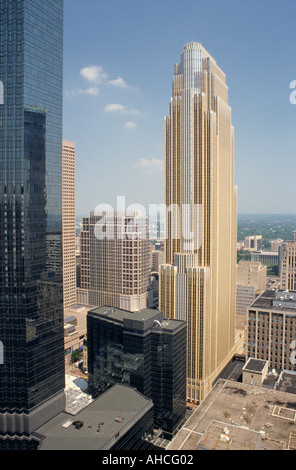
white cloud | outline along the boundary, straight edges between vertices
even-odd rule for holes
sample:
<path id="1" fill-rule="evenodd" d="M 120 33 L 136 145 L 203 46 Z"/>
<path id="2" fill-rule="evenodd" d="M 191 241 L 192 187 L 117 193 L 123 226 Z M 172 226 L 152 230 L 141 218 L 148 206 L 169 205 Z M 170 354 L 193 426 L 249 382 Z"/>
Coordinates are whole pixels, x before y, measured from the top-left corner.
<path id="1" fill-rule="evenodd" d="M 109 104 L 105 106 L 105 111 L 108 112 L 123 112 L 124 110 L 124 106 L 120 104 L 115 104 Z"/>
<path id="2" fill-rule="evenodd" d="M 125 80 L 121 77 L 119 76 L 118 78 L 113 80 L 109 81 L 109 84 L 115 87 L 124 88 L 122 89 L 127 89 L 129 87 Z"/>
<path id="3" fill-rule="evenodd" d="M 102 66 L 94 65 L 88 65 L 90 66 L 83 67 L 80 71 L 80 76 L 84 78 L 90 84 L 89 88 L 84 89 L 82 88 L 70 90 L 65 90 L 65 96 L 90 95 L 95 96 L 99 94 L 99 90 L 98 85 L 110 85 L 122 89 L 134 89 L 134 87 L 128 85 L 126 81 L 120 76 L 115 79 L 107 81 L 108 73 L 104 70 Z M 140 113 L 135 109 L 131 109 L 126 107 L 119 104 L 111 104 L 106 106 L 105 111 L 109 112 L 112 111 L 119 111 L 123 113 L 128 114 L 139 115 Z"/>
<path id="4" fill-rule="evenodd" d="M 66 96 L 70 96 L 85 95 L 85 94 L 88 95 L 96 96 L 99 94 L 99 90 L 97 86 L 93 86 L 95 87 L 90 87 L 86 89 L 82 89 L 66 90 L 65 91 Z"/>
<path id="5" fill-rule="evenodd" d="M 93 95 L 97 95 L 99 94 L 99 90 L 98 87 L 94 86 L 96 87 L 90 87 L 87 89 L 83 90 L 79 90 L 79 94 L 86 94 Z"/>
<path id="6" fill-rule="evenodd" d="M 120 112 L 125 114 L 129 114 L 138 115 L 141 113 L 135 109 L 133 109 L 127 108 L 127 107 L 117 103 L 112 103 L 114 104 L 107 104 L 105 107 L 105 111 L 108 112 Z"/>
<path id="7" fill-rule="evenodd" d="M 149 160 L 145 158 L 141 158 L 140 160 L 135 163 L 132 167 L 132 168 L 143 169 L 146 171 L 150 173 L 154 173 L 160 171 L 162 171 L 164 167 L 164 163 L 163 160 L 159 159 L 155 159 L 153 158 Z"/>
<path id="8" fill-rule="evenodd" d="M 105 79 L 108 77 L 107 73 L 105 72 L 101 66 L 90 65 L 90 66 L 85 67 L 80 70 L 80 75 L 82 76 L 88 81 L 92 83 L 99 84 Z"/>
<path id="9" fill-rule="evenodd" d="M 132 129 L 136 127 L 136 123 L 132 121 L 127 122 L 125 124 L 125 128 L 128 129 Z"/>

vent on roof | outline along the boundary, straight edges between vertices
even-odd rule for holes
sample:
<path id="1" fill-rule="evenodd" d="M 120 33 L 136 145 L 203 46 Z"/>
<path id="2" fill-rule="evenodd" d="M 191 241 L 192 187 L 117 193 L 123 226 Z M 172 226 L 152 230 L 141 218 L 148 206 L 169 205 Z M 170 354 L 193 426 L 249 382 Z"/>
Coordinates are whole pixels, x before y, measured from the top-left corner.
<path id="1" fill-rule="evenodd" d="M 74 425 L 76 429 L 80 429 L 83 425 L 84 424 L 83 421 L 74 421 L 72 424 Z"/>
<path id="2" fill-rule="evenodd" d="M 67 428 L 72 424 L 72 420 L 68 420 L 62 424 L 62 427 Z"/>
<path id="3" fill-rule="evenodd" d="M 107 310 L 104 312 L 104 315 L 110 315 L 115 313 L 115 308 L 111 308 Z"/>
<path id="4" fill-rule="evenodd" d="M 116 416 L 115 421 L 121 423 L 122 422 L 124 418 L 122 417 L 117 417 Z"/>

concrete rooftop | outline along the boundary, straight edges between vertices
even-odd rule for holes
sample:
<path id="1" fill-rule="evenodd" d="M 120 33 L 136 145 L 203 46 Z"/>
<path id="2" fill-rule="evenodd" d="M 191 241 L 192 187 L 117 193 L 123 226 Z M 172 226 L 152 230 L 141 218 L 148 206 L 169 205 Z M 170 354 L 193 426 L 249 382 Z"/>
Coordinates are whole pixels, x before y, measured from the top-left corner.
<path id="1" fill-rule="evenodd" d="M 264 388 L 232 381 L 220 379 L 216 384 L 206 398 L 191 416 L 180 431 L 168 446 L 166 450 L 195 450 L 199 448 L 211 450 L 264 450 L 286 450 L 291 449 L 296 450 L 296 395 L 282 391 Z"/>

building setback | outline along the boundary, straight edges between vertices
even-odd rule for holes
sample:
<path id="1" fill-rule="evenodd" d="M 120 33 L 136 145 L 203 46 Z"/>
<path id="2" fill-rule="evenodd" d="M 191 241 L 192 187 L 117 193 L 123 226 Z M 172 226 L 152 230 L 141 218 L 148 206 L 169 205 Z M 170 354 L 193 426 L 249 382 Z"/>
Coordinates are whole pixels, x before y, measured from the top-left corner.
<path id="1" fill-rule="evenodd" d="M 154 424 L 168 436 L 172 436 L 184 421 L 186 409 L 186 326 L 185 322 L 174 320 L 163 320 L 163 313 L 155 310 L 146 309 L 133 313 L 113 308 L 102 307 L 91 310 L 87 317 L 87 337 L 89 390 L 93 397 L 97 397 L 115 384 L 120 383 L 134 387 L 145 396 L 152 399 L 154 404 Z"/>
<path id="2" fill-rule="evenodd" d="M 64 409 L 64 348 L 62 262 L 62 113 L 63 91 L 63 0 L 20 0 L 14 1 L 0 0 L 0 81 L 2 90 L 0 102 L 0 337 L 3 345 L 4 359 L 0 367 L 0 448 L 30 448 L 35 446 L 33 435 L 35 429 Z"/>

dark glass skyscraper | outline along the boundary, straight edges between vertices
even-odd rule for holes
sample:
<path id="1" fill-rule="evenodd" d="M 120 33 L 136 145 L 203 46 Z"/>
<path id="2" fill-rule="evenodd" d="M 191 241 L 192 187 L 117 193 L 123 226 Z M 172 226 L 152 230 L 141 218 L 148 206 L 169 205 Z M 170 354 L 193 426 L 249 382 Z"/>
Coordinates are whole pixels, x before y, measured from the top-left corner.
<path id="1" fill-rule="evenodd" d="M 61 243 L 62 221 L 62 101 L 63 57 L 63 0 L 0 0 L 0 338 L 4 355 L 0 369 L 0 447 L 29 447 L 31 433 L 46 421 L 64 409 L 64 363 L 62 289 L 62 247 Z"/>
<path id="2" fill-rule="evenodd" d="M 154 423 L 157 428 L 161 429 L 166 437 L 172 437 L 185 421 L 186 405 L 186 322 L 175 320 L 163 320 L 163 312 L 149 309 L 145 309 L 133 313 L 118 309 L 103 306 L 89 311 L 87 317 L 87 341 L 89 384 L 89 391 L 95 399 L 115 384 L 124 384 L 135 388 L 146 397 L 152 399 L 154 404 Z"/>

